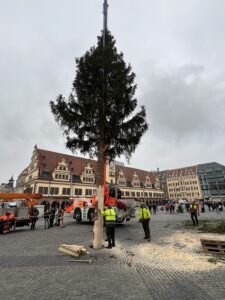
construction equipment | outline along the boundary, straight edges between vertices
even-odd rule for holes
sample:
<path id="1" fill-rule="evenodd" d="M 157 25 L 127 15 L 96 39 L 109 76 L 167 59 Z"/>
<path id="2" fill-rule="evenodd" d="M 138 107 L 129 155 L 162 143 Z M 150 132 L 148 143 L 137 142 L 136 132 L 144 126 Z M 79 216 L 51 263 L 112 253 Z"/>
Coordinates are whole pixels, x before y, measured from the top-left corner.
<path id="1" fill-rule="evenodd" d="M 30 222 L 30 207 L 37 204 L 37 200 L 42 198 L 42 194 L 20 193 L 0 193 L 0 233 L 8 233 L 12 227 L 13 228 L 24 226 L 29 226 Z"/>
<path id="2" fill-rule="evenodd" d="M 42 198 L 42 194 L 24 193 L 0 193 L 0 203 L 3 202 L 8 202 L 10 201 L 19 199 L 20 200 L 25 200 L 25 201 L 27 204 L 27 206 L 30 206 L 38 204 L 37 200 Z"/>
<path id="3" fill-rule="evenodd" d="M 116 210 L 117 223 L 121 223 L 125 220 L 128 221 L 135 216 L 135 208 L 136 204 L 134 199 L 121 199 L 121 193 L 119 189 L 114 185 L 109 185 L 109 192 L 105 188 L 104 199 L 104 206 L 110 205 Z M 86 197 L 78 198 L 71 198 L 72 201 L 70 207 L 69 206 L 65 209 L 68 212 L 73 210 L 73 217 L 78 223 L 83 221 L 92 223 L 94 222 L 96 207 L 96 202 L 97 200 L 95 195 L 91 198 L 84 198 Z"/>

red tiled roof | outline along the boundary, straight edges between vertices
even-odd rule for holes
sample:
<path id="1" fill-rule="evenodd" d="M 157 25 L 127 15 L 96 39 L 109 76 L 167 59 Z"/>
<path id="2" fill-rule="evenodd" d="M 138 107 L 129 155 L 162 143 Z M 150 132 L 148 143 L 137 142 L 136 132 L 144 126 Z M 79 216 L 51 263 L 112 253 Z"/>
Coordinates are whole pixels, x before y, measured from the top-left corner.
<path id="1" fill-rule="evenodd" d="M 139 169 L 122 166 L 116 165 L 116 177 L 118 177 L 120 171 L 122 171 L 125 176 L 126 180 L 132 182 L 133 178 L 133 175 L 136 174 L 141 182 L 145 182 L 146 178 L 147 175 L 151 181 L 152 184 L 155 184 L 155 177 L 153 173 L 148 171 L 141 170 Z"/>
<path id="2" fill-rule="evenodd" d="M 84 170 L 87 164 L 90 163 L 95 174 L 97 173 L 97 161 L 80 157 L 50 151 L 41 149 L 37 149 L 39 164 L 40 171 L 45 171 L 52 172 L 57 166 L 59 162 L 63 159 L 67 162 L 74 175 L 80 175 Z"/>
<path id="3" fill-rule="evenodd" d="M 51 172 L 56 168 L 59 162 L 63 159 L 66 161 L 73 170 L 73 174 L 80 176 L 89 162 L 91 166 L 95 175 L 97 172 L 97 161 L 95 160 L 64 154 L 50 151 L 37 148 L 36 150 L 38 155 L 39 164 L 40 172 L 44 171 Z M 152 184 L 156 183 L 155 182 L 155 177 L 153 173 L 148 171 L 141 170 L 139 169 L 116 165 L 116 178 L 121 170 L 125 176 L 127 181 L 132 181 L 134 173 L 138 174 L 138 178 L 141 182 L 145 182 L 146 176 L 150 178 Z"/>
<path id="4" fill-rule="evenodd" d="M 197 173 L 197 166 L 188 166 L 190 167 L 186 167 L 177 169 L 168 170 L 167 172 L 167 176 L 174 177 L 184 176 L 191 175 L 196 175 Z"/>

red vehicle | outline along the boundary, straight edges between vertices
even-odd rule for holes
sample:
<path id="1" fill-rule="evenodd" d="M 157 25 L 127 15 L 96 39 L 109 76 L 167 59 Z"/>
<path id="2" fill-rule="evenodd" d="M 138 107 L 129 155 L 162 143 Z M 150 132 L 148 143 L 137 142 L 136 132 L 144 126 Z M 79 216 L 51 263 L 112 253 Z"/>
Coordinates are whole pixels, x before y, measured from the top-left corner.
<path id="1" fill-rule="evenodd" d="M 118 223 L 122 223 L 125 220 L 129 221 L 131 218 L 135 217 L 135 208 L 136 204 L 134 199 L 121 199 L 121 194 L 119 189 L 114 186 L 110 185 L 109 192 L 105 191 L 104 204 L 105 206 L 110 205 L 116 210 L 117 220 Z M 69 213 L 73 213 L 73 218 L 78 222 L 83 222 L 81 221 L 89 222 L 93 223 L 95 214 L 96 195 L 91 198 L 79 197 L 71 198 L 68 206 L 66 207 L 65 211 Z"/>
<path id="2" fill-rule="evenodd" d="M 14 228 L 26 225 L 28 226 L 30 222 L 30 207 L 37 204 L 37 200 L 42 198 L 41 194 L 19 193 L 14 193 L 10 194 L 4 193 L 0 193 L 0 233 L 4 233 L 5 234 L 9 232 L 11 228 Z M 17 205 L 16 199 L 17 201 L 19 198 L 20 205 Z"/>

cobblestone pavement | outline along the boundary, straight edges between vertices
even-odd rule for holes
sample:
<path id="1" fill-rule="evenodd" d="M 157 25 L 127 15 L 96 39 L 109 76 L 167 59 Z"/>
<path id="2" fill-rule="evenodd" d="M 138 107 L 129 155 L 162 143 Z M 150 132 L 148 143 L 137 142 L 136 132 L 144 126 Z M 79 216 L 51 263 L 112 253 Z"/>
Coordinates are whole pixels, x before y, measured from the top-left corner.
<path id="1" fill-rule="evenodd" d="M 1 284 L 0 299 L 18 299 L 22 300 L 31 299 L 76 299 L 80 300 L 97 299 L 135 299 L 184 300 L 188 299 L 215 300 L 225 299 L 225 264 L 213 264 L 208 262 L 208 258 L 200 251 L 193 254 L 187 253 L 188 246 L 184 250 L 184 245 L 176 242 L 175 235 L 187 236 L 191 230 L 181 228 L 180 223 L 190 217 L 186 214 L 172 215 L 162 213 L 152 217 L 151 224 L 152 241 L 150 243 L 143 240 L 143 231 L 141 226 L 138 222 L 137 218 L 116 228 L 116 247 L 112 249 L 93 250 L 89 247 L 92 241 L 92 226 L 88 224 L 78 224 L 70 217 L 66 218 L 66 226 L 62 228 L 55 227 L 44 231 L 43 219 L 37 222 L 36 230 L 32 231 L 27 228 L 19 228 L 7 235 L 0 235 L 0 280 Z M 91 258 L 93 263 L 89 264 L 79 262 L 69 262 L 70 258 L 57 251 L 59 244 L 73 244 L 84 245 L 90 253 L 82 258 Z M 205 213 L 199 218 L 225 218 L 225 213 L 218 215 L 212 213 Z M 129 252 L 133 253 L 131 266 L 127 265 Z M 196 230 L 190 232 L 197 236 L 198 234 Z"/>

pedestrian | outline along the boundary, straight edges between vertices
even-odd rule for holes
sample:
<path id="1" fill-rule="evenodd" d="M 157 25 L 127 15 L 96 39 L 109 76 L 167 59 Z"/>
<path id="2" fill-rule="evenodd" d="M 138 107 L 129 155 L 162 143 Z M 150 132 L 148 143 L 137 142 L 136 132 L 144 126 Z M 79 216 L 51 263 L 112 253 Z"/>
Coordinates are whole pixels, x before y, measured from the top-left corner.
<path id="1" fill-rule="evenodd" d="M 50 214 L 50 218 L 49 216 L 50 220 L 49 218 L 50 223 L 49 227 L 53 227 L 54 220 L 56 211 L 54 205 L 51 209 Z"/>
<path id="2" fill-rule="evenodd" d="M 116 213 L 114 209 L 109 205 L 108 205 L 106 209 L 104 211 L 100 212 L 105 218 L 106 232 L 107 239 L 108 243 L 107 249 L 112 249 L 110 248 L 115 247 L 115 235 L 116 217 Z"/>
<path id="3" fill-rule="evenodd" d="M 49 220 L 50 216 L 50 212 L 48 208 L 45 206 L 44 213 L 44 219 L 45 229 L 48 229 L 50 226 Z"/>
<path id="4" fill-rule="evenodd" d="M 62 225 L 60 226 L 63 227 L 63 213 L 64 213 L 63 209 L 58 209 L 58 211 L 56 217 L 56 225 L 58 226 Z"/>
<path id="5" fill-rule="evenodd" d="M 30 213 L 31 221 L 31 230 L 35 230 L 36 221 L 38 220 L 39 211 L 38 210 L 36 207 L 32 206 L 31 209 L 31 215 Z"/>
<path id="6" fill-rule="evenodd" d="M 149 199 L 148 206 L 150 213 L 152 212 L 152 205 Z"/>
<path id="7" fill-rule="evenodd" d="M 195 225 L 199 225 L 198 219 L 199 211 L 198 205 L 197 205 L 195 200 L 192 200 L 194 201 L 190 204 L 190 208 L 189 210 L 194 227 Z"/>
<path id="8" fill-rule="evenodd" d="M 64 227 L 64 209 L 61 209 L 61 227 Z"/>
<path id="9" fill-rule="evenodd" d="M 157 215 L 156 214 L 157 210 L 157 204 L 155 203 L 152 204 L 153 214 Z"/>
<path id="10" fill-rule="evenodd" d="M 141 203 L 141 207 L 139 209 L 139 222 L 142 223 L 143 228 L 145 236 L 144 239 L 147 239 L 149 242 L 151 239 L 150 232 L 150 228 L 149 226 L 151 215 L 150 211 L 148 207 L 146 207 L 144 203 Z"/>

